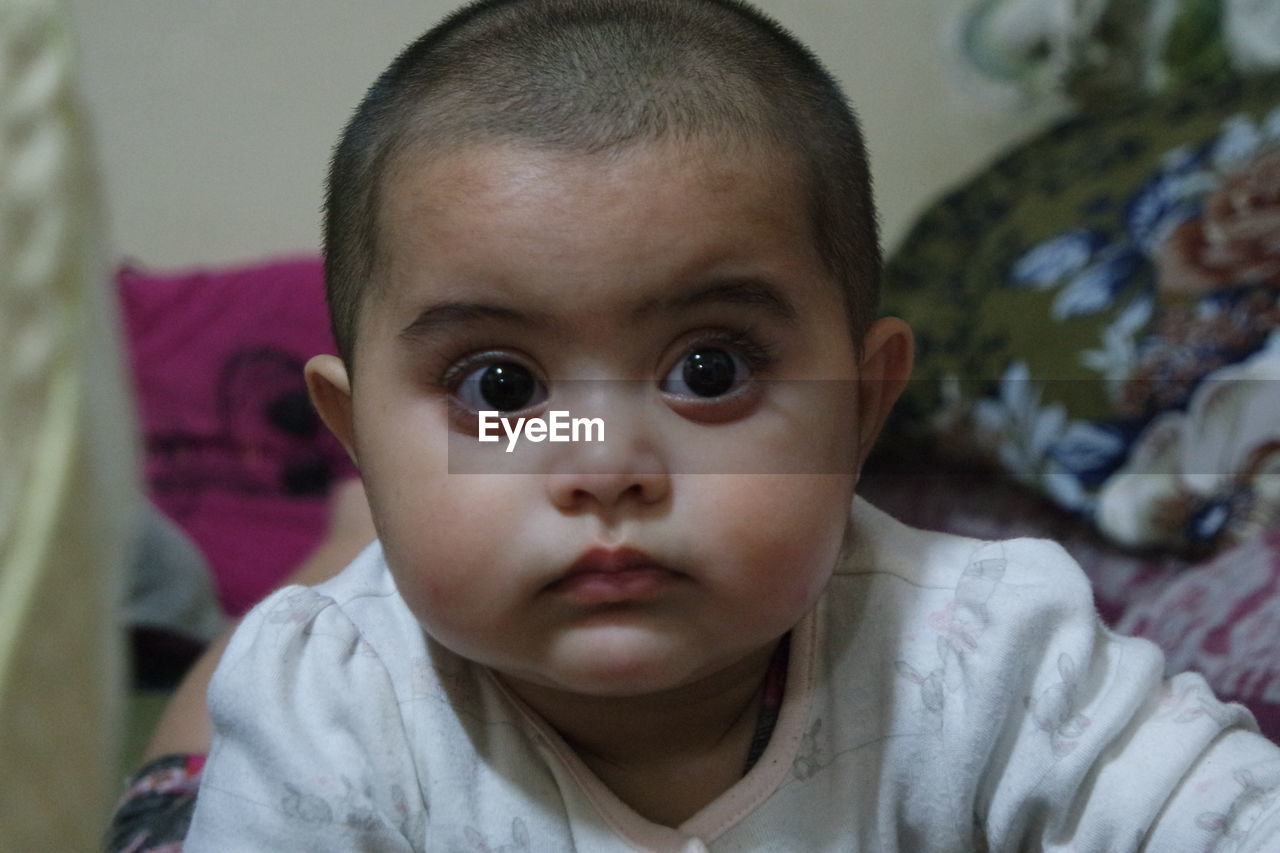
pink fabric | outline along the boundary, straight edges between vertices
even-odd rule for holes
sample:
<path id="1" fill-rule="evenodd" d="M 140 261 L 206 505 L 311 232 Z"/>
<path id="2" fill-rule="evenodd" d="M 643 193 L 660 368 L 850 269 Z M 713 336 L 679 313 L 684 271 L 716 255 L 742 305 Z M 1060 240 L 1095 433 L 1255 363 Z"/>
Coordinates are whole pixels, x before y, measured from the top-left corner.
<path id="1" fill-rule="evenodd" d="M 145 448 L 146 478 L 153 502 L 186 530 L 210 561 L 222 605 L 232 616 L 241 614 L 279 582 L 315 546 L 326 522 L 326 496 L 334 480 L 354 473 L 342 449 L 322 425 L 308 402 L 301 369 L 310 355 L 335 351 L 329 330 L 320 258 L 311 256 L 236 267 L 161 274 L 126 265 L 117 275 Z"/>
<path id="2" fill-rule="evenodd" d="M 1280 743 L 1280 530 L 1264 531 L 1198 567 L 1175 576 L 1155 591 L 1133 602 L 1115 627 L 1123 633 L 1150 638 L 1165 650 L 1171 671 L 1191 669 L 1201 672 L 1221 696 L 1243 702 L 1253 710 L 1264 733 Z"/>

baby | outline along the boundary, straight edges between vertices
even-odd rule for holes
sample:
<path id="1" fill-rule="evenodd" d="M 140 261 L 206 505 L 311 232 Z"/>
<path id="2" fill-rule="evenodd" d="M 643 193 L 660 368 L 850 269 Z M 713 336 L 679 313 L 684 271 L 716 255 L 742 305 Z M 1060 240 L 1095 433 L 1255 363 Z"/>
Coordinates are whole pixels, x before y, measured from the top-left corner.
<path id="1" fill-rule="evenodd" d="M 911 335 L 901 320 L 876 317 L 880 257 L 863 140 L 840 90 L 811 54 L 760 13 L 734 0 L 482 0 L 457 13 L 407 48 L 372 88 L 342 136 L 330 170 L 325 243 L 330 308 L 341 357 L 317 356 L 305 371 L 316 407 L 361 469 L 379 537 L 344 573 L 316 588 L 286 587 L 258 607 L 235 634 L 208 693 L 215 731 L 187 850 L 1125 850 L 1280 849 L 1280 750 L 1255 733 L 1247 711 L 1218 703 L 1197 675 L 1164 680 L 1157 649 L 1100 627 L 1084 576 L 1059 547 L 1042 541 L 983 542 L 909 529 L 853 496 L 861 465 L 911 369 Z M 605 441 L 481 442 L 481 418 L 543 419 L 556 410 L 601 421 Z"/>

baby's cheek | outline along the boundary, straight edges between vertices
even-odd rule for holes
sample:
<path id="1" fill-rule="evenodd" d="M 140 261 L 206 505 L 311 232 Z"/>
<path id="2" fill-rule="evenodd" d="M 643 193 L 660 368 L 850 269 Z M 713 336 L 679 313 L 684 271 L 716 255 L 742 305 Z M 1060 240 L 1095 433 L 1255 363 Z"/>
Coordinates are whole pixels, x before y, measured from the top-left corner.
<path id="1" fill-rule="evenodd" d="M 491 576 L 495 557 L 490 551 L 502 538 L 497 531 L 484 529 L 483 519 L 494 517 L 488 513 L 460 512 L 446 504 L 430 502 L 419 497 L 416 511 L 401 513 L 397 535 L 383 538 L 386 556 L 400 592 L 419 619 L 436 623 L 446 623 L 473 618 L 478 599 L 483 600 L 484 584 L 495 581 Z"/>
<path id="2" fill-rule="evenodd" d="M 430 566 L 424 571 L 417 572 L 412 580 L 416 603 L 423 610 L 448 612 L 456 607 L 456 591 L 453 586 L 458 582 L 455 578 L 442 579 L 439 572 L 432 571 Z"/>
<path id="3" fill-rule="evenodd" d="M 384 553 L 397 588 L 412 612 L 425 625 L 433 621 L 437 614 L 449 611 L 455 594 L 448 577 L 441 572 L 436 560 L 449 557 L 429 547 L 422 547 L 422 543 L 384 542 Z"/>
<path id="4" fill-rule="evenodd" d="M 447 571 L 433 571 L 428 566 L 425 571 L 419 570 L 409 573 L 397 573 L 397 585 L 406 603 L 422 628 L 438 642 L 460 655 L 479 659 L 483 657 L 484 637 L 493 633 L 494 614 L 485 609 L 485 602 L 492 600 L 493 595 L 486 595 L 483 587 L 475 582 L 474 573 Z"/>
<path id="5" fill-rule="evenodd" d="M 790 608 L 808 609 L 819 596 L 829 580 L 839 548 L 832 548 L 827 543 L 810 540 L 801 547 L 799 543 L 787 546 L 779 555 L 773 569 L 779 576 L 775 582 L 782 587 L 776 593 L 781 599 L 785 593 Z"/>
<path id="6" fill-rule="evenodd" d="M 800 605 L 813 600 L 825 584 L 838 556 L 848 515 L 848 494 L 851 488 L 841 477 L 763 477 L 725 501 L 725 510 L 738 522 L 732 526 L 730 536 L 734 541 L 725 546 L 741 555 L 741 559 L 777 594 L 789 596 L 791 605 Z"/>

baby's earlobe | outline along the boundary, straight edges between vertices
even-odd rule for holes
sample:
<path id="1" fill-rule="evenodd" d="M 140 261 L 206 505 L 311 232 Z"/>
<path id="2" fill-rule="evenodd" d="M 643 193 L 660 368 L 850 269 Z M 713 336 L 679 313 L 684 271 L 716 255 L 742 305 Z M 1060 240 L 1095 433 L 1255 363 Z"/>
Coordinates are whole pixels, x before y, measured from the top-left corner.
<path id="1" fill-rule="evenodd" d="M 304 375 L 312 404 L 328 428 L 343 445 L 352 461 L 358 466 L 354 446 L 352 391 L 349 375 L 345 364 L 338 356 L 324 354 L 316 356 L 309 360 L 304 369 Z"/>

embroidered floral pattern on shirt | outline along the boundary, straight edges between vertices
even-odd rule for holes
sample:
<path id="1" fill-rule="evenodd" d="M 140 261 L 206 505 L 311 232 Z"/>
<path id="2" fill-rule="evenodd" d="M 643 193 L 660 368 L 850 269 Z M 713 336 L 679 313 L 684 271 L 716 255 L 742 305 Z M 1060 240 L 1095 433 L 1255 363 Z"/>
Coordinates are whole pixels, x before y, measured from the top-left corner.
<path id="1" fill-rule="evenodd" d="M 1172 717 L 1173 722 L 1183 724 L 1192 722 L 1207 715 L 1219 726 L 1226 726 L 1231 724 L 1233 716 L 1212 694 L 1202 683 L 1182 683 L 1166 682 L 1158 711 L 1152 719 Z"/>
<path id="2" fill-rule="evenodd" d="M 1091 719 L 1077 712 L 1078 669 L 1073 658 L 1065 652 L 1058 657 L 1057 666 L 1061 681 L 1046 689 L 1030 705 L 1032 717 L 1039 728 L 1049 734 L 1052 751 L 1055 757 L 1064 756 L 1073 750 L 1079 738 L 1089 726 Z"/>
<path id="3" fill-rule="evenodd" d="M 358 835 L 375 833 L 385 822 L 374 806 L 376 795 L 371 786 L 359 791 L 349 777 L 340 777 L 343 793 L 328 797 L 287 782 L 283 785 L 285 793 L 278 802 L 280 814 L 293 821 L 312 826 L 333 826 L 335 831 Z M 427 816 L 425 812 L 415 812 L 410 806 L 404 790 L 399 786 L 394 786 L 390 792 L 391 805 L 398 820 L 398 830 L 413 837 L 425 830 Z"/>
<path id="4" fill-rule="evenodd" d="M 1273 804 L 1280 800 L 1280 762 L 1271 762 L 1258 768 L 1236 770 L 1232 777 L 1242 790 L 1225 813 L 1205 812 L 1197 816 L 1195 824 L 1212 835 L 1215 853 L 1228 853 L 1239 848 L 1241 843 L 1246 840 L 1253 826 Z"/>
<path id="5" fill-rule="evenodd" d="M 511 842 L 491 845 L 480 831 L 474 827 L 467 827 L 464 832 L 468 845 L 463 849 L 477 853 L 514 853 L 531 849 L 531 843 L 529 831 L 523 819 L 517 817 L 512 820 L 510 831 Z"/>
<path id="6" fill-rule="evenodd" d="M 923 671 L 906 660 L 899 660 L 894 664 L 899 675 L 920 687 L 923 704 L 928 711 L 939 714 L 944 708 L 946 694 L 956 692 L 962 685 L 962 662 L 964 657 L 977 649 L 979 639 L 991 620 L 987 605 L 1004 576 L 1008 564 L 1002 543 L 990 543 L 979 548 L 965 568 L 957 584 L 955 595 L 943 608 L 929 615 L 929 623 L 937 635 L 937 664 Z"/>
<path id="7" fill-rule="evenodd" d="M 269 623 L 279 625 L 301 625 L 310 621 L 321 610 L 328 606 L 329 600 L 316 594 L 309 588 L 298 588 L 285 595 L 273 608 L 266 618 Z"/>
<path id="8" fill-rule="evenodd" d="M 823 723 L 822 718 L 817 718 L 803 736 L 793 764 L 793 774 L 799 781 L 804 781 L 812 777 L 829 764 L 828 750 L 819 741 L 819 736 Z"/>

